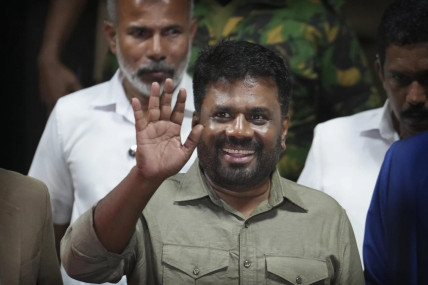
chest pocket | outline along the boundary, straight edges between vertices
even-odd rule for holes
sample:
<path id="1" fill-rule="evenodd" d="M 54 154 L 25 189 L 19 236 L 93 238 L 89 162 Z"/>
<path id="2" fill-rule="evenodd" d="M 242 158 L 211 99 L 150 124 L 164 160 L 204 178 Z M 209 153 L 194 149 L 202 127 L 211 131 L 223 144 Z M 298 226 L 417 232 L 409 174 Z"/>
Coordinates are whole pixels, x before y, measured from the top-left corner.
<path id="1" fill-rule="evenodd" d="M 297 285 L 318 284 L 330 284 L 330 279 L 328 279 L 328 271 L 326 262 L 321 260 L 300 258 L 296 257 L 288 257 L 266 256 L 267 284 L 293 284 Z"/>
<path id="2" fill-rule="evenodd" d="M 229 263 L 229 252 L 222 250 L 209 248 L 195 247 L 176 245 L 164 245 L 162 254 L 163 274 L 163 284 L 227 284 L 228 282 L 227 270 Z"/>

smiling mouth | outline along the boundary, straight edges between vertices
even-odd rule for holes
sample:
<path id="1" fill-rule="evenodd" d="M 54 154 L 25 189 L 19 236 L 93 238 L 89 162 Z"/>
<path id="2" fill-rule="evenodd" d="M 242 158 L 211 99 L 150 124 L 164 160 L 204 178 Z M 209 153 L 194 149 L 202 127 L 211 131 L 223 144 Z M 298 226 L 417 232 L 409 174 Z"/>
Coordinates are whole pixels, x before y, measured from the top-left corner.
<path id="1" fill-rule="evenodd" d="M 255 151 L 253 150 L 238 149 L 234 149 L 224 148 L 223 150 L 226 154 L 235 155 L 251 155 L 255 153 Z"/>

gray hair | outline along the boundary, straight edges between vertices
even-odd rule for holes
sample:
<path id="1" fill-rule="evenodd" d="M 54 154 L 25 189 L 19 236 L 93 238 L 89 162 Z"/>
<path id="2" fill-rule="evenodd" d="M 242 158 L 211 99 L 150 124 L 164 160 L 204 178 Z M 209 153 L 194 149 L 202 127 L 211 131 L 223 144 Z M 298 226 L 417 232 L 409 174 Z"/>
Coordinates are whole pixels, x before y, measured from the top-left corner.
<path id="1" fill-rule="evenodd" d="M 120 1 L 118 0 L 107 0 L 107 8 L 108 20 L 112 22 L 116 27 L 117 24 L 117 1 Z M 189 4 L 189 19 L 190 21 L 193 17 L 194 0 L 188 0 Z M 149 0 L 152 2 L 164 1 L 166 0 Z M 176 1 L 174 0 L 169 0 L 172 1 Z"/>

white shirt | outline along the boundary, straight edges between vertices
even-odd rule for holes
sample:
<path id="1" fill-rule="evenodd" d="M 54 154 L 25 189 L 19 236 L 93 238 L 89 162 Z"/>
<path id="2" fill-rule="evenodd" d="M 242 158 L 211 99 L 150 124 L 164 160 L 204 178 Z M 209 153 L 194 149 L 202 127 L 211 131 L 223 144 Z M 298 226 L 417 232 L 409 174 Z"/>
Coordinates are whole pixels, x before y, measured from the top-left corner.
<path id="1" fill-rule="evenodd" d="M 43 181 L 48 187 L 51 199 L 53 219 L 53 224 L 65 224 L 74 222 L 77 218 L 112 190 L 129 172 L 136 162 L 135 157 L 129 156 L 129 150 L 131 146 L 136 144 L 135 123 L 132 107 L 125 93 L 120 78 L 118 71 L 110 81 L 93 86 L 63 97 L 59 99 L 50 116 L 39 144 L 28 174 Z M 187 96 L 184 118 L 181 132 L 182 142 L 186 140 L 191 130 L 192 117 L 194 108 L 193 97 L 192 79 L 186 74 L 173 94 L 172 107 L 177 99 L 178 89 L 186 88 Z M 180 172 L 186 172 L 196 158 L 196 150 L 191 158 Z M 65 284 L 76 284 L 68 277 L 63 275 Z"/>
<path id="2" fill-rule="evenodd" d="M 306 186 L 320 190 L 335 198 L 347 212 L 349 218 L 354 231 L 361 259 L 364 235 L 366 216 L 382 162 L 386 152 L 393 142 L 400 138 L 393 128 L 390 107 L 388 100 L 383 107 L 366 111 L 350 116 L 333 119 L 317 125 L 314 131 L 314 138 L 303 170 L 297 182 Z"/>

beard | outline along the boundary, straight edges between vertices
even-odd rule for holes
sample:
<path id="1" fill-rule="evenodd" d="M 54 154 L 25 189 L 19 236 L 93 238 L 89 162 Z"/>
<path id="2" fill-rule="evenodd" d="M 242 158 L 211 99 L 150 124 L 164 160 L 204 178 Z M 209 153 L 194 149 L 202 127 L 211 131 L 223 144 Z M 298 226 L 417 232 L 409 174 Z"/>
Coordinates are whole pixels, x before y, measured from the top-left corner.
<path id="1" fill-rule="evenodd" d="M 276 168 L 276 166 L 282 152 L 281 143 L 281 137 L 279 136 L 273 149 L 269 151 L 265 149 L 263 143 L 252 139 L 238 139 L 231 137 L 229 138 L 225 137 L 217 139 L 214 148 L 207 146 L 203 140 L 200 140 L 197 148 L 199 161 L 201 168 L 211 181 L 217 185 L 230 190 L 239 191 L 253 187 L 263 182 Z M 237 146 L 255 151 L 255 164 L 250 166 L 243 164 L 236 163 L 223 166 L 220 159 L 224 147 L 233 149 Z"/>
<path id="2" fill-rule="evenodd" d="M 168 64 L 163 61 L 155 62 L 157 61 L 152 61 L 148 63 L 139 65 L 136 69 L 132 68 L 131 64 L 127 63 L 122 54 L 120 48 L 119 41 L 116 42 L 117 50 L 116 55 L 119 67 L 126 79 L 130 82 L 133 87 L 139 91 L 143 96 L 149 97 L 151 88 L 152 82 L 144 82 L 142 79 L 142 75 L 146 73 L 155 72 L 153 71 L 162 72 L 168 75 L 163 80 L 159 80 L 158 82 L 160 86 L 160 94 L 162 94 L 164 89 L 164 82 L 166 78 L 172 78 L 174 85 L 174 89 L 179 85 L 187 68 L 191 52 L 191 50 L 189 49 L 186 56 L 180 64 L 176 66 Z"/>

